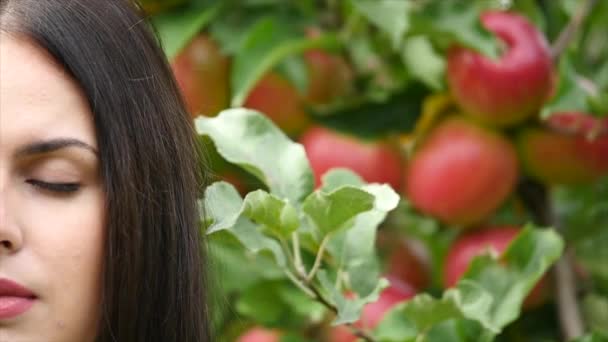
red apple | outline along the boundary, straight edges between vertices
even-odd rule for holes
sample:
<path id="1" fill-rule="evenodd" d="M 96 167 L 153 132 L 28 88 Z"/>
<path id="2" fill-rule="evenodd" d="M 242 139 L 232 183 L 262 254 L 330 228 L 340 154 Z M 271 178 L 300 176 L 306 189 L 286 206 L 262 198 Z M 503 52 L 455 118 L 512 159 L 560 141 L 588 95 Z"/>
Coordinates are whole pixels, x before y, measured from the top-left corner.
<path id="1" fill-rule="evenodd" d="M 517 140 L 522 163 L 527 173 L 542 182 L 549 185 L 556 184 L 582 184 L 594 181 L 605 175 L 608 175 L 608 135 L 599 136 L 592 140 L 583 135 L 562 133 L 540 128 L 529 128 L 519 133 Z"/>
<path id="2" fill-rule="evenodd" d="M 276 330 L 272 330 L 260 327 L 254 327 L 249 330 L 242 335 L 238 338 L 237 342 L 280 342 L 280 333 Z"/>
<path id="3" fill-rule="evenodd" d="M 519 228 L 510 226 L 498 226 L 496 227 L 484 227 L 484 229 L 469 233 L 458 238 L 451 247 L 445 260 L 444 271 L 444 285 L 446 288 L 454 286 L 467 270 L 469 265 L 475 256 L 481 255 L 489 249 L 499 255 L 503 254 L 509 245 L 515 238 L 519 232 Z M 544 302 L 548 289 L 548 284 L 546 278 L 542 278 L 525 300 L 524 307 L 529 308 L 535 307 Z"/>
<path id="4" fill-rule="evenodd" d="M 171 64 L 174 74 L 188 109 L 193 117 L 200 114 L 212 116 L 228 106 L 229 96 L 229 79 L 230 65 L 229 58 L 220 51 L 220 47 L 209 37 L 205 35 L 199 35 L 191 41 L 187 47 L 177 55 Z"/>
<path id="5" fill-rule="evenodd" d="M 297 90 L 286 78 L 275 72 L 270 72 L 263 77 L 252 90 L 245 101 L 244 106 L 245 107 L 257 110 L 265 114 L 279 127 L 287 134 L 291 136 L 297 136 L 309 125 L 310 120 L 304 109 L 302 100 Z"/>
<path id="6" fill-rule="evenodd" d="M 383 290 L 376 302 L 370 303 L 365 306 L 362 311 L 361 318 L 355 325 L 361 328 L 368 329 L 373 329 L 380 323 L 386 313 L 394 306 L 415 296 L 415 291 L 409 285 L 389 277 L 391 283 L 389 287 Z M 344 326 L 338 326 L 331 329 L 330 334 L 330 342 L 353 342 L 357 340 L 357 337 L 353 335 L 348 327 Z"/>
<path id="7" fill-rule="evenodd" d="M 569 134 L 583 135 L 590 140 L 600 136 L 608 135 L 608 117 L 599 118 L 585 113 L 573 112 L 557 112 L 559 113 L 554 113 L 548 118 L 547 123 L 548 127 L 558 132 Z"/>
<path id="8" fill-rule="evenodd" d="M 482 220 L 496 210 L 512 191 L 517 183 L 518 167 L 516 152 L 510 142 L 498 133 L 458 118 L 449 118 L 436 126 L 413 154 L 406 177 L 406 196 L 420 211 L 438 218 L 449 225 L 467 226 Z"/>
<path id="9" fill-rule="evenodd" d="M 496 35 L 506 46 L 506 50 L 498 60 L 491 59 L 467 48 L 455 46 L 449 50 L 447 60 L 447 79 L 451 90 L 456 100 L 466 113 L 485 123 L 503 126 L 519 123 L 535 113 L 549 96 L 553 82 L 552 71 L 553 67 L 548 43 L 542 33 L 537 29 L 524 17 L 510 12 L 498 11 L 488 11 L 481 15 L 481 22 L 485 28 Z"/>
<path id="10" fill-rule="evenodd" d="M 305 149 L 315 176 L 316 186 L 320 184 L 321 178 L 327 171 L 333 168 L 348 168 L 361 176 L 366 182 L 375 183 L 387 183 L 395 189 L 399 189 L 401 184 L 402 170 L 402 159 L 399 151 L 385 141 L 365 141 L 319 126 L 314 126 L 304 133 L 300 140 Z"/>
<path id="11" fill-rule="evenodd" d="M 383 230 L 377 232 L 377 241 L 376 245 L 381 257 L 384 261 L 385 267 L 384 273 L 388 274 L 400 281 L 408 284 L 417 290 L 422 290 L 428 285 L 429 277 L 427 266 L 423 261 L 426 253 L 423 246 L 416 241 L 407 239 L 394 232 Z"/>
<path id="12" fill-rule="evenodd" d="M 330 103 L 339 97 L 344 96 L 349 93 L 353 79 L 353 73 L 343 57 L 320 50 L 310 50 L 305 53 L 305 58 L 308 69 L 309 80 L 306 98 L 307 102 L 314 104 L 326 104 Z"/>

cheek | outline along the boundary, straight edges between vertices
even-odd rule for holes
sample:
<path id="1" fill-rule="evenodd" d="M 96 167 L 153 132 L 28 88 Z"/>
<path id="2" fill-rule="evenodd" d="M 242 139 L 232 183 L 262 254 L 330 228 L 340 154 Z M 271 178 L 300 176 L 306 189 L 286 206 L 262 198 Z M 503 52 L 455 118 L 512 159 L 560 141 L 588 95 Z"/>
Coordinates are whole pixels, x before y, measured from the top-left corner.
<path id="1" fill-rule="evenodd" d="M 104 198 L 99 190 L 88 189 L 83 191 L 71 199 L 61 199 L 36 195 L 29 200 L 27 206 L 31 214 L 24 225 L 28 227 L 26 235 L 26 248 L 41 272 L 40 276 L 44 281 L 44 291 L 40 294 L 47 310 L 48 317 L 53 317 L 63 332 L 72 331 L 70 335 L 81 335 L 73 332 L 87 327 L 91 328 L 99 314 L 101 291 L 101 283 L 105 229 Z"/>

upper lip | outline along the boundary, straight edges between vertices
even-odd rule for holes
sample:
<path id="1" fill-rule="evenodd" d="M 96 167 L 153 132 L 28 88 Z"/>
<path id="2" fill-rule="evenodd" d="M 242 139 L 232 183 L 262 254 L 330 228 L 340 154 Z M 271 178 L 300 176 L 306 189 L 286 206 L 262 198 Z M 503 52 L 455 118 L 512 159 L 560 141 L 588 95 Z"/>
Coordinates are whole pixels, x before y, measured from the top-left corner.
<path id="1" fill-rule="evenodd" d="M 0 297 L 16 297 L 31 298 L 35 298 L 36 296 L 32 291 L 25 287 L 13 281 L 8 279 L 0 278 Z"/>

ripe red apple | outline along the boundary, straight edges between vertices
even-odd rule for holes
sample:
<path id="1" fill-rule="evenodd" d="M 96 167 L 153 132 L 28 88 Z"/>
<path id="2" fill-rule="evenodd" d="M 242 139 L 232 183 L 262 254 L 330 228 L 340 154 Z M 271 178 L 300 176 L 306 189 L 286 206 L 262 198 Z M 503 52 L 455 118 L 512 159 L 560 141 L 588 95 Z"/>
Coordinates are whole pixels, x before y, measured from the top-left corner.
<path id="1" fill-rule="evenodd" d="M 592 182 L 603 176 L 608 174 L 608 135 L 599 136 L 592 140 L 588 139 L 585 135 L 575 134 L 567 134 L 540 128 L 528 128 L 521 132 L 517 137 L 518 146 L 524 169 L 533 177 L 546 184 L 582 184 Z"/>
<path id="2" fill-rule="evenodd" d="M 599 118 L 585 113 L 575 112 L 558 112 L 551 115 L 547 121 L 547 126 L 556 131 L 561 133 L 582 135 L 591 140 L 600 136 L 608 135 L 608 117 Z"/>
<path id="3" fill-rule="evenodd" d="M 519 232 L 519 228 L 510 226 L 498 226 L 496 227 L 484 227 L 483 229 L 471 232 L 458 238 L 453 244 L 450 249 L 445 260 L 443 281 L 446 288 L 454 286 L 467 270 L 470 263 L 474 257 L 482 254 L 489 249 L 499 255 L 503 254 L 509 245 L 515 238 Z M 548 283 L 546 278 L 542 278 L 525 300 L 524 307 L 529 308 L 536 307 L 545 301 L 548 290 Z"/>
<path id="4" fill-rule="evenodd" d="M 415 152 L 409 163 L 409 169 L 406 175 L 406 196 L 420 211 L 438 218 L 449 225 L 467 226 L 482 220 L 495 211 L 513 190 L 518 176 L 518 164 L 515 150 L 508 140 L 496 132 L 459 118 L 452 117 L 442 122 L 433 129 Z"/>
<path id="5" fill-rule="evenodd" d="M 305 60 L 308 67 L 309 82 L 306 97 L 307 102 L 313 104 L 326 104 L 330 103 L 339 97 L 344 96 L 349 93 L 353 79 L 353 72 L 343 57 L 317 49 L 305 52 Z"/>
<path id="6" fill-rule="evenodd" d="M 179 53 L 171 63 L 172 69 L 188 109 L 193 117 L 200 114 L 211 116 L 228 107 L 229 95 L 229 79 L 230 65 L 229 58 L 221 52 L 219 45 L 206 35 L 199 35 L 191 41 L 187 47 Z"/>
<path id="7" fill-rule="evenodd" d="M 260 327 L 254 327 L 249 330 L 242 335 L 238 338 L 237 342 L 279 342 L 281 334 L 276 330 L 272 330 Z"/>
<path id="8" fill-rule="evenodd" d="M 408 284 L 417 290 L 422 290 L 428 285 L 429 279 L 429 273 L 426 264 L 422 262 L 425 255 L 424 246 L 417 244 L 415 240 L 409 240 L 394 232 L 383 230 L 377 232 L 377 241 L 376 245 L 381 257 L 384 261 L 385 267 L 384 273 L 388 274 L 400 281 Z"/>
<path id="9" fill-rule="evenodd" d="M 261 79 L 252 90 L 245 101 L 244 106 L 245 107 L 257 110 L 265 114 L 279 127 L 288 135 L 293 136 L 299 135 L 309 124 L 310 120 L 304 109 L 303 101 L 297 90 L 286 78 L 275 72 L 270 72 Z"/>
<path id="10" fill-rule="evenodd" d="M 370 303 L 363 308 L 360 320 L 355 323 L 356 326 L 366 329 L 373 329 L 380 323 L 385 314 L 394 306 L 415 296 L 415 290 L 407 284 L 389 277 L 391 283 L 390 286 L 383 290 L 376 302 Z M 338 326 L 331 329 L 330 334 L 330 342 L 352 342 L 357 341 L 357 337 L 353 335 L 348 327 L 344 326 Z"/>
<path id="11" fill-rule="evenodd" d="M 510 12 L 498 11 L 489 11 L 482 14 L 480 19 L 483 26 L 498 37 L 506 46 L 506 50 L 498 60 L 491 59 L 467 48 L 455 46 L 449 50 L 447 60 L 447 81 L 455 99 L 466 113 L 485 123 L 503 126 L 519 123 L 535 113 L 550 94 L 553 82 L 552 73 L 553 67 L 548 43 L 542 33 L 537 29 L 524 17 Z"/>
<path id="12" fill-rule="evenodd" d="M 316 186 L 320 185 L 321 177 L 330 169 L 339 167 L 348 168 L 360 175 L 366 182 L 375 183 L 387 183 L 395 189 L 400 189 L 402 174 L 402 159 L 399 151 L 385 141 L 366 141 L 319 126 L 314 126 L 304 133 L 300 140 L 305 149 L 315 176 Z"/>

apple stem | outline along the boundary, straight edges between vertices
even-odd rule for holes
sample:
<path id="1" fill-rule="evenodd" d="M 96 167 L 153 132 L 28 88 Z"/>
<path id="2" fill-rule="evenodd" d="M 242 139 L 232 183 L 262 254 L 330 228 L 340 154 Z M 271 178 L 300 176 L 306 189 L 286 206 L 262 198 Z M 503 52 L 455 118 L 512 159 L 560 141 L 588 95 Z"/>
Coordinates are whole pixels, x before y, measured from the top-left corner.
<path id="1" fill-rule="evenodd" d="M 568 24 L 564 27 L 551 47 L 551 56 L 555 63 L 561 55 L 566 49 L 574 37 L 587 16 L 591 13 L 593 7 L 597 4 L 597 0 L 587 0 L 580 6 L 578 10 L 571 18 Z"/>
<path id="2" fill-rule="evenodd" d="M 319 249 L 317 253 L 313 267 L 310 272 L 306 278 L 306 281 L 309 283 L 313 280 L 315 275 L 317 271 L 320 267 L 326 246 L 329 240 L 330 234 L 327 234 L 323 239 L 320 245 Z"/>

